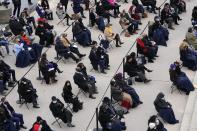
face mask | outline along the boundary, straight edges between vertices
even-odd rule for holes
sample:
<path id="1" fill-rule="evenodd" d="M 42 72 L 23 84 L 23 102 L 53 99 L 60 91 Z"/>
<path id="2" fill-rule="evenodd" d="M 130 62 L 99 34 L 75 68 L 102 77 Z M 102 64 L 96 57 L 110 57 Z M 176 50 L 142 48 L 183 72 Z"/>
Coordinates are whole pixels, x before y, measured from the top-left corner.
<path id="1" fill-rule="evenodd" d="M 57 100 L 53 100 L 55 101 L 52 101 L 52 103 L 57 103 Z"/>
<path id="2" fill-rule="evenodd" d="M 70 86 L 70 83 L 67 83 L 67 86 Z"/>

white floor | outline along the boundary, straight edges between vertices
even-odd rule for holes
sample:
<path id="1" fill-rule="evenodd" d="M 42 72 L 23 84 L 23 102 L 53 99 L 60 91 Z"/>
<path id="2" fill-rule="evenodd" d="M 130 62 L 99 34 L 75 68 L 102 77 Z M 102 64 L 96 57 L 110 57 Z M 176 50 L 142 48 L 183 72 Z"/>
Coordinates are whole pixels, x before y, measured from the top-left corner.
<path id="1" fill-rule="evenodd" d="M 152 73 L 147 73 L 148 78 L 154 80 L 148 84 L 137 83 L 133 86 L 136 90 L 144 103 L 135 109 L 131 109 L 129 114 L 126 115 L 124 121 L 126 121 L 128 131 L 145 131 L 147 128 L 147 121 L 150 116 L 156 113 L 153 104 L 154 99 L 159 92 L 164 92 L 168 101 L 170 101 L 173 106 L 175 113 L 176 117 L 180 120 L 180 124 L 173 125 L 165 124 L 165 127 L 170 131 L 179 131 L 183 114 L 188 97 L 175 91 L 172 95 L 170 92 L 170 87 L 171 83 L 169 80 L 169 72 L 168 74 L 169 65 L 176 60 L 179 60 L 179 49 L 178 49 L 180 42 L 184 39 L 186 31 L 191 24 L 190 20 L 191 18 L 191 11 L 196 2 L 195 0 L 190 0 L 187 4 L 187 12 L 180 15 L 182 19 L 179 26 L 175 26 L 176 30 L 170 32 L 170 39 L 168 42 L 168 47 L 159 47 L 158 55 L 159 56 L 156 61 L 152 64 L 147 63 L 147 67 L 154 70 Z M 51 100 L 51 96 L 56 96 L 64 102 L 61 96 L 62 89 L 64 84 L 66 80 L 71 80 L 73 88 L 73 92 L 76 94 L 78 90 L 77 86 L 73 82 L 73 75 L 75 71 L 76 63 L 71 60 L 65 64 L 63 61 L 59 61 L 58 66 L 59 64 L 60 69 L 64 71 L 63 73 L 57 75 L 58 83 L 49 85 L 41 84 L 41 81 L 35 80 L 38 75 L 38 65 L 36 64 L 25 77 L 31 80 L 34 86 L 37 90 L 39 97 L 38 102 L 41 108 L 39 109 L 35 109 L 31 107 L 33 105 L 29 105 L 30 109 L 29 110 L 24 106 L 20 107 L 16 104 L 16 100 L 18 100 L 17 87 L 7 96 L 7 100 L 11 103 L 17 112 L 23 113 L 26 127 L 30 128 L 38 115 L 43 117 L 50 125 L 54 120 L 54 119 L 49 109 L 49 104 Z M 81 94 L 78 98 L 84 102 L 84 106 L 83 110 L 73 114 L 73 123 L 77 126 L 74 128 L 69 128 L 62 122 L 62 129 L 56 124 L 51 127 L 56 131 L 62 131 L 66 130 L 73 131 L 85 131 L 95 111 L 95 110 L 108 86 L 111 79 L 121 62 L 123 58 L 130 48 L 135 40 L 139 35 L 135 35 L 127 38 L 122 35 L 121 38 L 125 43 L 120 49 L 115 47 L 109 51 L 110 61 L 111 66 L 109 70 L 106 75 L 95 72 L 94 71 L 90 72 L 91 68 L 90 62 L 88 56 L 91 48 L 84 48 L 79 46 L 81 52 L 88 55 L 81 61 L 86 65 L 88 73 L 93 75 L 96 77 L 99 93 L 94 100 L 86 98 Z M 16 70 L 17 79 L 19 79 L 32 67 L 22 68 L 16 68 L 14 64 L 15 64 L 15 57 L 13 53 L 11 56 L 7 56 L 3 59 Z M 61 25 L 56 25 L 58 22 L 57 18 L 55 14 L 55 8 L 58 0 L 50 0 L 50 4 L 51 8 L 54 12 L 55 20 L 49 22 L 55 25 L 55 29 L 60 35 L 68 27 Z M 121 33 L 121 28 L 118 23 L 119 19 L 115 19 L 111 18 L 111 23 L 113 24 L 113 28 L 114 32 Z M 148 22 L 153 20 L 154 16 L 153 14 L 149 14 L 148 18 L 142 20 L 143 25 L 139 27 L 141 32 Z M 48 59 L 55 61 L 54 58 L 56 55 L 54 48 L 54 46 L 47 51 Z M 91 29 L 93 41 L 94 40 L 98 41 L 98 36 L 101 32 L 94 28 Z M 193 82 L 195 72 L 189 70 L 185 68 L 182 68 Z M 121 4 L 121 10 L 124 9 L 128 10 L 130 5 L 131 4 Z M 89 130 L 95 128 L 95 116 L 88 129 Z M 71 28 L 66 32 L 72 40 Z M 107 89 L 106 96 L 110 96 L 110 90 Z M 84 19 L 84 23 L 88 26 L 88 19 Z M 131 51 L 136 51 L 136 47 L 135 44 Z M 158 6 L 164 1 L 158 0 Z M 72 12 L 72 10 L 69 3 L 69 12 Z M 88 12 L 85 12 L 86 17 L 88 18 Z M 118 72 L 122 71 L 122 66 L 118 71 Z M 37 16 L 34 12 L 35 16 Z"/>

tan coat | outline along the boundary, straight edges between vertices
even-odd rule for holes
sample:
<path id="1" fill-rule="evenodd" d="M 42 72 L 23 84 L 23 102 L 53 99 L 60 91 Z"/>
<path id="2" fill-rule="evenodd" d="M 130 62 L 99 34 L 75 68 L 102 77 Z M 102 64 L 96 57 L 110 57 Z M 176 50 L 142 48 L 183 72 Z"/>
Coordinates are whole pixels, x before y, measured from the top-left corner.
<path id="1" fill-rule="evenodd" d="M 186 34 L 186 40 L 188 43 L 188 44 L 192 45 L 195 49 L 196 51 L 197 49 L 197 40 L 194 34 L 189 32 Z"/>

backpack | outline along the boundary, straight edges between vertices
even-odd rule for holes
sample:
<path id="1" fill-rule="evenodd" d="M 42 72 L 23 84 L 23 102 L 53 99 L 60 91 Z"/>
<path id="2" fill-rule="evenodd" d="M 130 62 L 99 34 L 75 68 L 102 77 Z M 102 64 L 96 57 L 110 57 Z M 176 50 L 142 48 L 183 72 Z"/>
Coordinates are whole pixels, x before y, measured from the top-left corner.
<path id="1" fill-rule="evenodd" d="M 82 110 L 83 106 L 83 102 L 82 104 L 78 99 L 78 97 L 75 97 L 73 100 L 73 111 L 75 112 L 79 112 L 77 111 Z"/>

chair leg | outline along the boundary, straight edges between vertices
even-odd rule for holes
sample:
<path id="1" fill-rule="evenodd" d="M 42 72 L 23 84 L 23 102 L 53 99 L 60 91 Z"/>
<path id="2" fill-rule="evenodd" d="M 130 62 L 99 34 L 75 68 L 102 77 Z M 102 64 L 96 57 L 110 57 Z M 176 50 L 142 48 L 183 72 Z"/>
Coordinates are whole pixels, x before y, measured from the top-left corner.
<path id="1" fill-rule="evenodd" d="M 59 127 L 61 128 L 61 126 L 59 120 L 58 122 L 59 118 L 55 118 L 55 121 L 50 125 L 55 125 L 53 124 L 58 123 Z"/>

